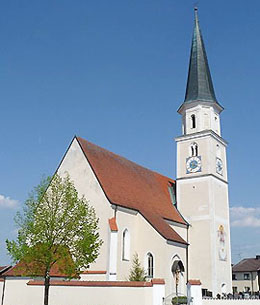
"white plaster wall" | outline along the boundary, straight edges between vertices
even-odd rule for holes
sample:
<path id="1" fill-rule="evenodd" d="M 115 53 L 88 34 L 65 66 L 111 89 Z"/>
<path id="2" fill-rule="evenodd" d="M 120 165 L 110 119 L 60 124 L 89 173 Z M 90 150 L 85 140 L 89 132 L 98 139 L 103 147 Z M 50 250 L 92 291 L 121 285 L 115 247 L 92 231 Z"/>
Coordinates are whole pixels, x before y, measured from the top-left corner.
<path id="1" fill-rule="evenodd" d="M 50 297 L 50 305 L 69 305 L 73 304 L 82 305 L 112 305 L 130 305 L 143 304 L 148 305 L 152 304 L 153 291 L 152 287 L 143 288 L 139 287 L 135 288 L 123 287 L 111 287 L 107 288 L 101 287 L 53 287 Z"/>
<path id="2" fill-rule="evenodd" d="M 163 290 L 164 285 L 155 285 L 152 287 L 85 287 L 63 286 L 51 286 L 49 292 L 49 304 L 52 305 L 101 305 L 99 304 L 106 305 L 134 305 L 138 304 L 147 305 L 162 305 L 162 297 L 164 297 Z M 6 280 L 6 286 L 4 304 L 2 305 L 30 305 L 43 304 L 43 300 L 44 286 L 35 286 L 27 285 L 28 279 L 23 279 L 14 278 Z"/>
<path id="3" fill-rule="evenodd" d="M 107 275 L 107 279 L 110 280 L 116 280 L 117 278 L 117 261 L 118 257 L 117 253 L 118 241 L 118 234 L 117 230 L 116 232 L 111 231 L 113 232 L 110 232 L 110 244 L 108 262 Z"/>
<path id="4" fill-rule="evenodd" d="M 224 144 L 219 138 L 212 136 L 209 132 L 205 131 L 207 134 L 203 133 L 195 135 L 188 135 L 184 137 L 176 139 L 177 143 L 177 178 L 187 178 L 210 174 L 214 174 L 221 179 L 227 181 L 227 174 L 226 153 L 226 149 Z M 198 145 L 198 156 L 201 156 L 201 171 L 194 173 L 187 173 L 186 166 L 186 159 L 191 156 L 190 153 L 190 145 L 195 141 Z M 222 160 L 223 164 L 223 175 L 216 173 L 216 157 L 218 157 Z M 217 154 L 217 144 L 219 148 L 219 152 Z"/>
<path id="5" fill-rule="evenodd" d="M 176 224 L 172 223 L 169 223 L 169 224 L 174 231 L 176 231 L 186 242 L 187 236 L 187 228 L 181 225 Z"/>
<path id="6" fill-rule="evenodd" d="M 194 278 L 202 280 L 202 287 L 210 290 L 216 293 L 221 293 L 221 285 L 226 284 L 226 292 L 231 292 L 231 264 L 230 241 L 229 214 L 229 207 L 227 177 L 226 148 L 225 142 L 217 136 L 206 130 L 203 122 L 206 111 L 211 118 L 211 124 L 218 124 L 215 127 L 211 125 L 212 130 L 220 134 L 220 127 L 219 116 L 215 121 L 215 110 L 210 108 L 200 108 L 197 105 L 194 109 L 198 112 L 198 120 L 201 120 L 202 125 L 198 124 L 197 131 L 205 131 L 198 134 L 190 134 L 176 139 L 177 143 L 177 199 L 178 207 L 184 217 L 191 225 L 189 236 L 190 247 L 189 252 L 190 279 Z M 193 173 L 187 173 L 186 166 L 186 160 L 190 155 L 190 145 L 195 141 L 198 145 L 198 155 L 201 156 L 201 172 Z M 219 240 L 218 231 L 220 225 L 224 226 L 225 238 L 225 248 L 227 256 L 225 261 L 219 259 Z M 223 175 L 216 172 L 216 157 L 221 159 L 223 163 Z M 193 109 L 188 110 L 190 116 Z"/>
<path id="7" fill-rule="evenodd" d="M 189 232 L 189 243 L 190 241 L 189 253 L 190 279 L 200 279 L 202 282 L 202 287 L 207 288 L 216 293 L 221 293 L 221 285 L 226 284 L 226 291 L 231 293 L 231 261 L 230 244 L 229 221 L 228 198 L 228 192 L 227 185 L 223 182 L 213 177 L 202 177 L 200 178 L 177 181 L 177 199 L 179 206 L 181 212 L 191 225 Z M 225 246 L 227 257 L 225 261 L 219 260 L 219 243 L 218 230 L 220 225 L 224 225 L 225 239 Z"/>
<path id="8" fill-rule="evenodd" d="M 107 266 L 108 250 L 108 219 L 114 216 L 114 213 L 109 202 L 106 197 L 96 178 L 79 145 L 76 139 L 74 139 L 61 164 L 58 170 L 59 175 L 63 176 L 67 173 L 69 173 L 70 177 L 74 182 L 76 188 L 80 196 L 84 195 L 91 205 L 95 208 L 96 214 L 99 219 L 99 230 L 100 236 L 104 243 L 101 248 L 99 257 L 97 258 L 96 263 L 91 264 L 90 271 L 91 269 L 98 270 L 106 270 Z"/>
<path id="9" fill-rule="evenodd" d="M 85 281 L 102 281 L 106 280 L 106 274 L 81 274 L 80 276 L 80 280 Z"/>
<path id="10" fill-rule="evenodd" d="M 122 261 L 122 235 L 125 228 L 129 230 L 131 238 L 131 250 L 130 257 L 133 258 L 134 252 L 137 252 L 142 266 L 145 267 L 145 261 L 147 253 L 149 252 L 153 255 L 154 261 L 154 278 L 164 278 L 166 282 L 166 295 L 172 294 L 175 290 L 174 279 L 171 270 L 173 262 L 173 258 L 182 260 L 186 271 L 186 248 L 168 243 L 145 219 L 141 214 L 135 215 L 120 211 L 117 211 L 118 237 L 119 241 L 118 246 L 118 280 L 124 280 L 128 278 L 132 265 L 132 261 Z M 186 281 L 185 274 L 183 274 L 179 285 L 180 293 L 186 294 Z"/>
<path id="11" fill-rule="evenodd" d="M 218 134 L 220 135 L 220 125 L 219 114 L 214 108 L 214 107 L 206 105 L 197 105 L 193 107 L 189 105 L 186 106 L 186 111 L 184 111 L 183 120 L 184 127 L 185 133 L 189 134 L 197 132 L 204 130 L 212 130 Z M 191 121 L 191 116 L 194 114 L 196 118 L 196 128 L 192 128 Z"/>
<path id="12" fill-rule="evenodd" d="M 188 305 L 202 305 L 202 296 L 201 285 L 191 285 L 188 283 L 187 287 L 188 293 L 187 291 L 188 299 Z"/>
<path id="13" fill-rule="evenodd" d="M 5 295 L 3 305 L 28 305 L 43 304 L 43 300 L 44 292 L 43 287 L 37 286 L 30 286 L 30 287 L 25 284 L 31 279 L 27 278 L 19 278 L 13 277 L 15 278 L 10 278 L 6 280 L 5 293 Z"/>

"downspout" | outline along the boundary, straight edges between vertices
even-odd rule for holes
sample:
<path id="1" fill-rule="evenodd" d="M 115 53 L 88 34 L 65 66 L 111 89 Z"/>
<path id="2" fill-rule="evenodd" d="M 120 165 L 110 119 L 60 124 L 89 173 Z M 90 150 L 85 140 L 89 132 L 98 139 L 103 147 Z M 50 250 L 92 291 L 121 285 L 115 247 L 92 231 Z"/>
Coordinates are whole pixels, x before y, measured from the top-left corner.
<path id="1" fill-rule="evenodd" d="M 2 293 L 1 305 L 5 304 L 4 303 L 4 297 L 5 291 L 6 277 L 4 277 L 4 282 L 3 286 Z"/>
<path id="2" fill-rule="evenodd" d="M 187 244 L 188 244 L 186 248 L 186 270 L 187 268 L 186 275 L 186 284 L 188 283 L 189 279 L 189 225 L 187 225 L 187 236 L 186 241 L 187 239 Z"/>

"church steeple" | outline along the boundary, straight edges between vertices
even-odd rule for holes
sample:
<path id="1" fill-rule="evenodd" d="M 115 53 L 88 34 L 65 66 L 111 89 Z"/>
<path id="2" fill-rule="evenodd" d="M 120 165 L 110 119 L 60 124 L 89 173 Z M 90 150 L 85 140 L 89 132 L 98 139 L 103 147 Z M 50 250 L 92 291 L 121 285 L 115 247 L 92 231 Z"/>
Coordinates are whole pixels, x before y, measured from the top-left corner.
<path id="1" fill-rule="evenodd" d="M 199 25 L 197 8 L 195 8 L 195 22 L 192 43 L 190 58 L 188 78 L 184 103 L 189 103 L 197 101 L 213 103 L 217 103 L 209 67 L 205 48 L 202 36 Z"/>
<path id="2" fill-rule="evenodd" d="M 185 99 L 184 101 L 178 110 L 178 113 L 182 115 L 182 130 L 183 134 L 188 134 L 195 133 L 207 130 L 211 130 L 220 135 L 220 119 L 219 114 L 222 112 L 223 108 L 217 101 L 214 90 L 207 58 L 205 47 L 199 25 L 197 8 L 195 8 L 195 21 L 192 42 L 188 76 Z"/>
<path id="3" fill-rule="evenodd" d="M 202 288 L 212 292 L 213 296 L 232 291 L 230 241 L 227 167 L 226 150 L 227 143 L 221 136 L 220 114 L 223 109 L 217 102 L 212 82 L 205 49 L 201 33 L 196 8 L 195 11 L 195 23 L 192 44 L 188 79 L 185 99 L 178 112 L 182 117 L 182 135 L 176 138 L 177 146 L 177 166 L 176 191 L 178 208 L 190 224 L 189 235 L 189 255 L 188 259 L 189 269 L 189 278 L 199 278 L 202 282 Z"/>

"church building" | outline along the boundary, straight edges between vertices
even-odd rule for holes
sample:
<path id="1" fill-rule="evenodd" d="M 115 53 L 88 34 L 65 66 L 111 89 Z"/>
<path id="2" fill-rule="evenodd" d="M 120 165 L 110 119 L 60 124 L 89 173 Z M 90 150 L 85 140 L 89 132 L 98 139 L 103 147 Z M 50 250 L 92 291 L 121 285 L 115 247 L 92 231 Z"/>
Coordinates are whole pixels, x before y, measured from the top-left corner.
<path id="1" fill-rule="evenodd" d="M 182 294 L 186 296 L 186 284 L 188 280 L 200 280 L 204 293 L 215 295 L 232 292 L 228 189 L 226 151 L 227 142 L 221 137 L 220 115 L 224 108 L 216 100 L 205 49 L 198 21 L 197 9 L 195 9 L 195 21 L 185 99 L 177 111 L 181 115 L 182 135 L 176 135 L 177 151 L 177 171 L 175 180 L 143 167 L 118 155 L 78 137 L 73 139 L 56 172 L 62 176 L 68 173 L 80 195 L 84 195 L 95 209 L 99 222 L 99 230 L 103 243 L 97 262 L 91 264 L 87 277 L 92 273 L 93 280 L 98 274 L 100 279 L 112 281 L 126 280 L 129 275 L 134 254 L 137 253 L 140 261 L 146 272 L 147 279 L 158 278 L 165 279 L 166 295 Z"/>

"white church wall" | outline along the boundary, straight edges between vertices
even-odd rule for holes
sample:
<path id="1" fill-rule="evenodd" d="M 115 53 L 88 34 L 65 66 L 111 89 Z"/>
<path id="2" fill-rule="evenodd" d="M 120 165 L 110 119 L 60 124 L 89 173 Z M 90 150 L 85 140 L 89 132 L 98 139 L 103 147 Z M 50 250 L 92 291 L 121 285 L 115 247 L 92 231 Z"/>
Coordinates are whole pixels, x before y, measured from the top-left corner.
<path id="1" fill-rule="evenodd" d="M 187 230 L 186 226 L 176 223 L 170 222 L 172 221 L 167 221 L 167 222 L 171 227 L 174 231 L 176 231 L 185 241 L 187 238 Z"/>
<path id="2" fill-rule="evenodd" d="M 225 181 L 227 181 L 227 169 L 226 150 L 226 146 L 220 141 L 214 137 L 210 137 L 209 140 L 209 156 L 210 156 L 209 160 L 209 164 L 210 172 L 214 174 L 219 178 Z M 218 173 L 216 173 L 216 158 L 220 158 L 222 160 L 223 166 L 223 171 L 222 175 Z M 212 159 L 212 156 L 216 156 L 214 157 Z"/>
<path id="3" fill-rule="evenodd" d="M 86 281 L 95 281 L 106 280 L 106 271 L 104 271 L 104 273 L 101 273 L 97 274 L 99 273 L 94 274 L 90 273 L 84 273 L 80 275 L 80 280 L 84 281 L 88 280 Z"/>
<path id="4" fill-rule="evenodd" d="M 189 249 L 189 264 L 190 268 L 189 277 L 191 279 L 202 279 L 202 288 L 207 288 L 212 289 L 213 285 L 212 281 L 211 272 L 215 272 L 214 257 L 214 252 L 211 247 L 211 235 L 207 233 L 210 227 L 210 223 L 209 219 L 204 221 L 193 221 L 193 223 L 189 230 L 189 240 L 190 244 Z M 194 238 L 199 236 L 201 238 Z"/>
<path id="5" fill-rule="evenodd" d="M 109 232 L 110 237 L 109 246 L 108 269 L 107 267 L 107 280 L 117 280 L 117 263 L 118 257 L 117 253 L 118 241 L 118 232 L 116 231 L 113 231 Z"/>
<path id="6" fill-rule="evenodd" d="M 127 280 L 130 273 L 130 269 L 132 265 L 132 259 L 136 251 L 139 256 L 140 260 L 140 253 L 138 253 L 138 249 L 136 247 L 136 235 L 139 239 L 138 231 L 137 218 L 137 213 L 131 210 L 127 209 L 118 209 L 116 213 L 116 219 L 118 227 L 118 244 L 117 253 L 118 257 L 117 264 L 117 280 Z M 126 228 L 129 234 L 130 239 L 129 246 L 129 259 L 123 258 L 123 233 Z"/>
<path id="7" fill-rule="evenodd" d="M 174 257 L 181 260 L 186 270 L 186 248 L 173 244 L 169 244 L 146 220 L 139 212 L 137 215 L 127 213 L 119 210 L 117 213 L 117 222 L 119 230 L 118 234 L 119 238 L 118 251 L 118 280 L 125 280 L 128 278 L 132 264 L 132 259 L 135 252 L 138 254 L 142 267 L 146 267 L 147 254 L 150 253 L 153 255 L 154 267 L 154 278 L 164 278 L 166 283 L 165 290 L 166 288 L 166 295 L 173 293 L 175 289 L 174 281 L 171 269 Z M 122 233 L 125 228 L 128 228 L 131 236 L 131 244 L 130 261 L 122 261 Z M 181 275 L 181 282 L 179 286 L 180 293 L 186 294 L 186 290 L 185 283 L 186 283 L 185 274 Z"/>
<path id="8" fill-rule="evenodd" d="M 201 156 L 202 167 L 201 168 L 201 172 L 193 173 L 192 176 L 198 176 L 199 174 L 200 176 L 203 171 L 203 174 L 207 174 L 211 173 L 209 163 L 210 165 L 210 158 L 209 149 L 206 141 L 205 140 L 205 136 L 204 138 L 200 135 L 193 135 L 195 136 L 189 135 L 191 136 L 187 139 L 180 140 L 181 141 L 181 145 L 177 145 L 177 165 L 178 163 L 177 172 L 177 178 L 186 177 L 187 177 L 191 176 L 191 174 L 187 174 L 186 163 L 186 159 L 190 157 L 191 157 L 191 153 L 190 146 L 193 142 L 197 143 L 198 147 L 198 156 Z M 179 140 L 177 139 L 176 139 L 177 143 Z"/>
<path id="9" fill-rule="evenodd" d="M 203 287 L 220 294 L 225 289 L 227 293 L 232 291 L 231 282 L 231 263 L 229 225 L 228 192 L 228 185 L 222 181 L 212 176 L 206 176 L 177 181 L 177 198 L 178 206 L 182 214 L 185 215 L 186 219 L 191 225 L 189 232 L 189 240 L 190 244 L 189 251 L 190 278 L 201 278 Z M 215 148 L 215 146 L 212 144 L 211 148 Z"/>
<path id="10" fill-rule="evenodd" d="M 99 257 L 97 258 L 96 263 L 92 264 L 90 269 L 101 270 L 106 270 L 107 266 L 108 248 L 108 219 L 114 216 L 114 212 L 101 187 L 100 186 L 98 181 L 83 153 L 76 139 L 74 139 L 63 160 L 58 170 L 58 174 L 62 176 L 66 175 L 66 172 L 69 173 L 70 177 L 74 182 L 76 188 L 80 196 L 84 195 L 91 205 L 95 208 L 96 214 L 99 219 L 99 231 L 101 238 L 104 242 L 101 248 Z"/>
<path id="11" fill-rule="evenodd" d="M 209 192 L 205 192 L 209 187 L 209 182 L 207 178 L 201 176 L 201 178 L 182 180 L 177 180 L 177 198 L 178 208 L 187 221 L 189 222 L 193 219 L 198 218 L 205 218 L 210 214 L 209 208 L 210 196 Z"/>

